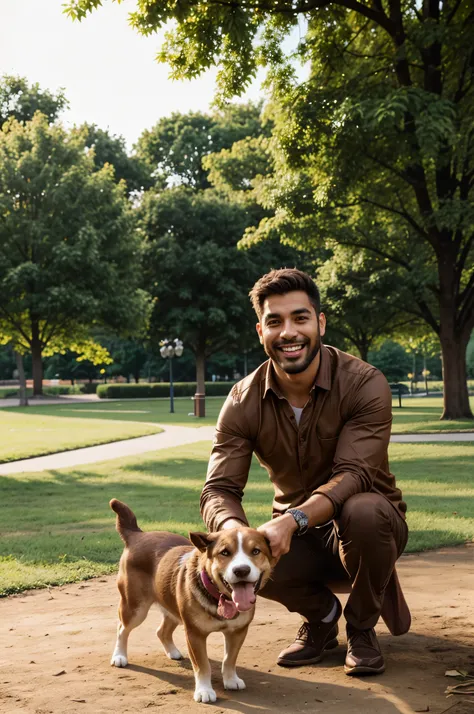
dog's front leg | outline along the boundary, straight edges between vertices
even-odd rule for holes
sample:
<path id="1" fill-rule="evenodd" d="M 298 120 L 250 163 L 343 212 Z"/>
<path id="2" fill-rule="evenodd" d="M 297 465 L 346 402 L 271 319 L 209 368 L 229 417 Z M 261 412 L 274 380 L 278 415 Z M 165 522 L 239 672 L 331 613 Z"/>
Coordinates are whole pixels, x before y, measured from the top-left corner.
<path id="1" fill-rule="evenodd" d="M 193 667 L 195 679 L 195 685 L 194 700 L 197 702 L 207 703 L 216 701 L 216 695 L 211 683 L 211 669 L 207 654 L 207 636 L 193 627 L 185 623 L 185 631 L 189 655 L 191 659 Z"/>
<path id="2" fill-rule="evenodd" d="M 222 672 L 224 688 L 228 690 L 241 690 L 246 688 L 245 682 L 237 676 L 236 667 L 236 663 L 238 655 L 247 634 L 248 629 L 248 625 L 241 629 L 228 632 L 224 632 L 225 642 L 225 652 L 222 667 Z"/>

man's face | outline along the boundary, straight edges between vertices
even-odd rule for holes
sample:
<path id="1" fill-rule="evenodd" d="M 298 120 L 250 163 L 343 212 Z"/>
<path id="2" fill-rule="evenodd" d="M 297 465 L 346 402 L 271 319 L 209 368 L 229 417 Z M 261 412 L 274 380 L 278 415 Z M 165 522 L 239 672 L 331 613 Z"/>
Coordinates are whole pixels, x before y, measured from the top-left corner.
<path id="1" fill-rule="evenodd" d="M 273 295 L 266 299 L 263 305 L 261 320 L 257 325 L 257 331 L 266 354 L 285 372 L 289 374 L 297 374 L 305 371 L 317 356 L 321 345 L 321 338 L 324 334 L 326 322 L 324 314 L 320 313 L 319 318 L 305 291 L 294 291 L 283 295 Z"/>

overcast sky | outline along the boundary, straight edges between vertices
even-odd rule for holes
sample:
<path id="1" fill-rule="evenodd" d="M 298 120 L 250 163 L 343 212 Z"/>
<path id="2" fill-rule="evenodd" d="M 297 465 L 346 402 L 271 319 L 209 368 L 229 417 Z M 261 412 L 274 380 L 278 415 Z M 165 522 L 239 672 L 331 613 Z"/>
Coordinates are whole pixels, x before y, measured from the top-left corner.
<path id="1" fill-rule="evenodd" d="M 123 135 L 130 147 L 145 128 L 151 127 L 159 118 L 174 111 L 207 110 L 211 104 L 214 92 L 215 71 L 209 71 L 202 78 L 189 82 L 173 82 L 168 79 L 169 68 L 156 62 L 154 58 L 160 43 L 160 34 L 145 38 L 139 35 L 128 25 L 127 16 L 137 3 L 132 0 L 126 0 L 120 5 L 110 0 L 81 23 L 73 22 L 62 13 L 62 6 L 65 0 L 0 0 L 0 74 L 12 74 L 26 76 L 30 82 L 39 82 L 41 86 L 53 90 L 64 87 L 71 108 L 64 116 L 64 121 L 78 123 L 87 121 Z M 260 95 L 261 78 L 251 88 L 246 98 L 258 99 Z"/>

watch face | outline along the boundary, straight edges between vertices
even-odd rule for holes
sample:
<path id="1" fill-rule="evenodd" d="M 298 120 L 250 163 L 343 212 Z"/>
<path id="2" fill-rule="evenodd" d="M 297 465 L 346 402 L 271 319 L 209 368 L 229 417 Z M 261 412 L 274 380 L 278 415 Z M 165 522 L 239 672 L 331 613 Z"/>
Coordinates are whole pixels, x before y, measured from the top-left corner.
<path id="1" fill-rule="evenodd" d="M 298 525 L 298 534 L 301 534 L 307 530 L 308 524 L 308 518 L 305 513 L 297 509 L 290 509 L 290 511 Z"/>

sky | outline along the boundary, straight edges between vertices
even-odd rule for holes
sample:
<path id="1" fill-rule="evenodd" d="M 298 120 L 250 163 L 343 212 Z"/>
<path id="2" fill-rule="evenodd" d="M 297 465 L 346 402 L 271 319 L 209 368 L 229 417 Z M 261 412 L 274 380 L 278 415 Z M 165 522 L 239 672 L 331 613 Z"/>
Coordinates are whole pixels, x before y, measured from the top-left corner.
<path id="1" fill-rule="evenodd" d="M 80 23 L 71 21 L 62 11 L 65 0 L 0 0 L 0 74 L 24 75 L 30 83 L 37 83 L 53 91 L 64 87 L 71 108 L 61 116 L 66 124 L 89 122 L 124 136 L 130 149 L 145 128 L 153 126 L 159 118 L 173 112 L 208 111 L 213 98 L 216 70 L 212 70 L 196 80 L 183 82 L 173 82 L 168 78 L 169 68 L 156 62 L 155 56 L 161 42 L 159 33 L 146 38 L 137 34 L 128 24 L 128 14 L 136 5 L 135 0 L 125 0 L 121 3 L 104 0 L 104 5 Z M 260 75 L 243 98 L 257 100 L 262 96 L 260 86 L 264 75 Z"/>

